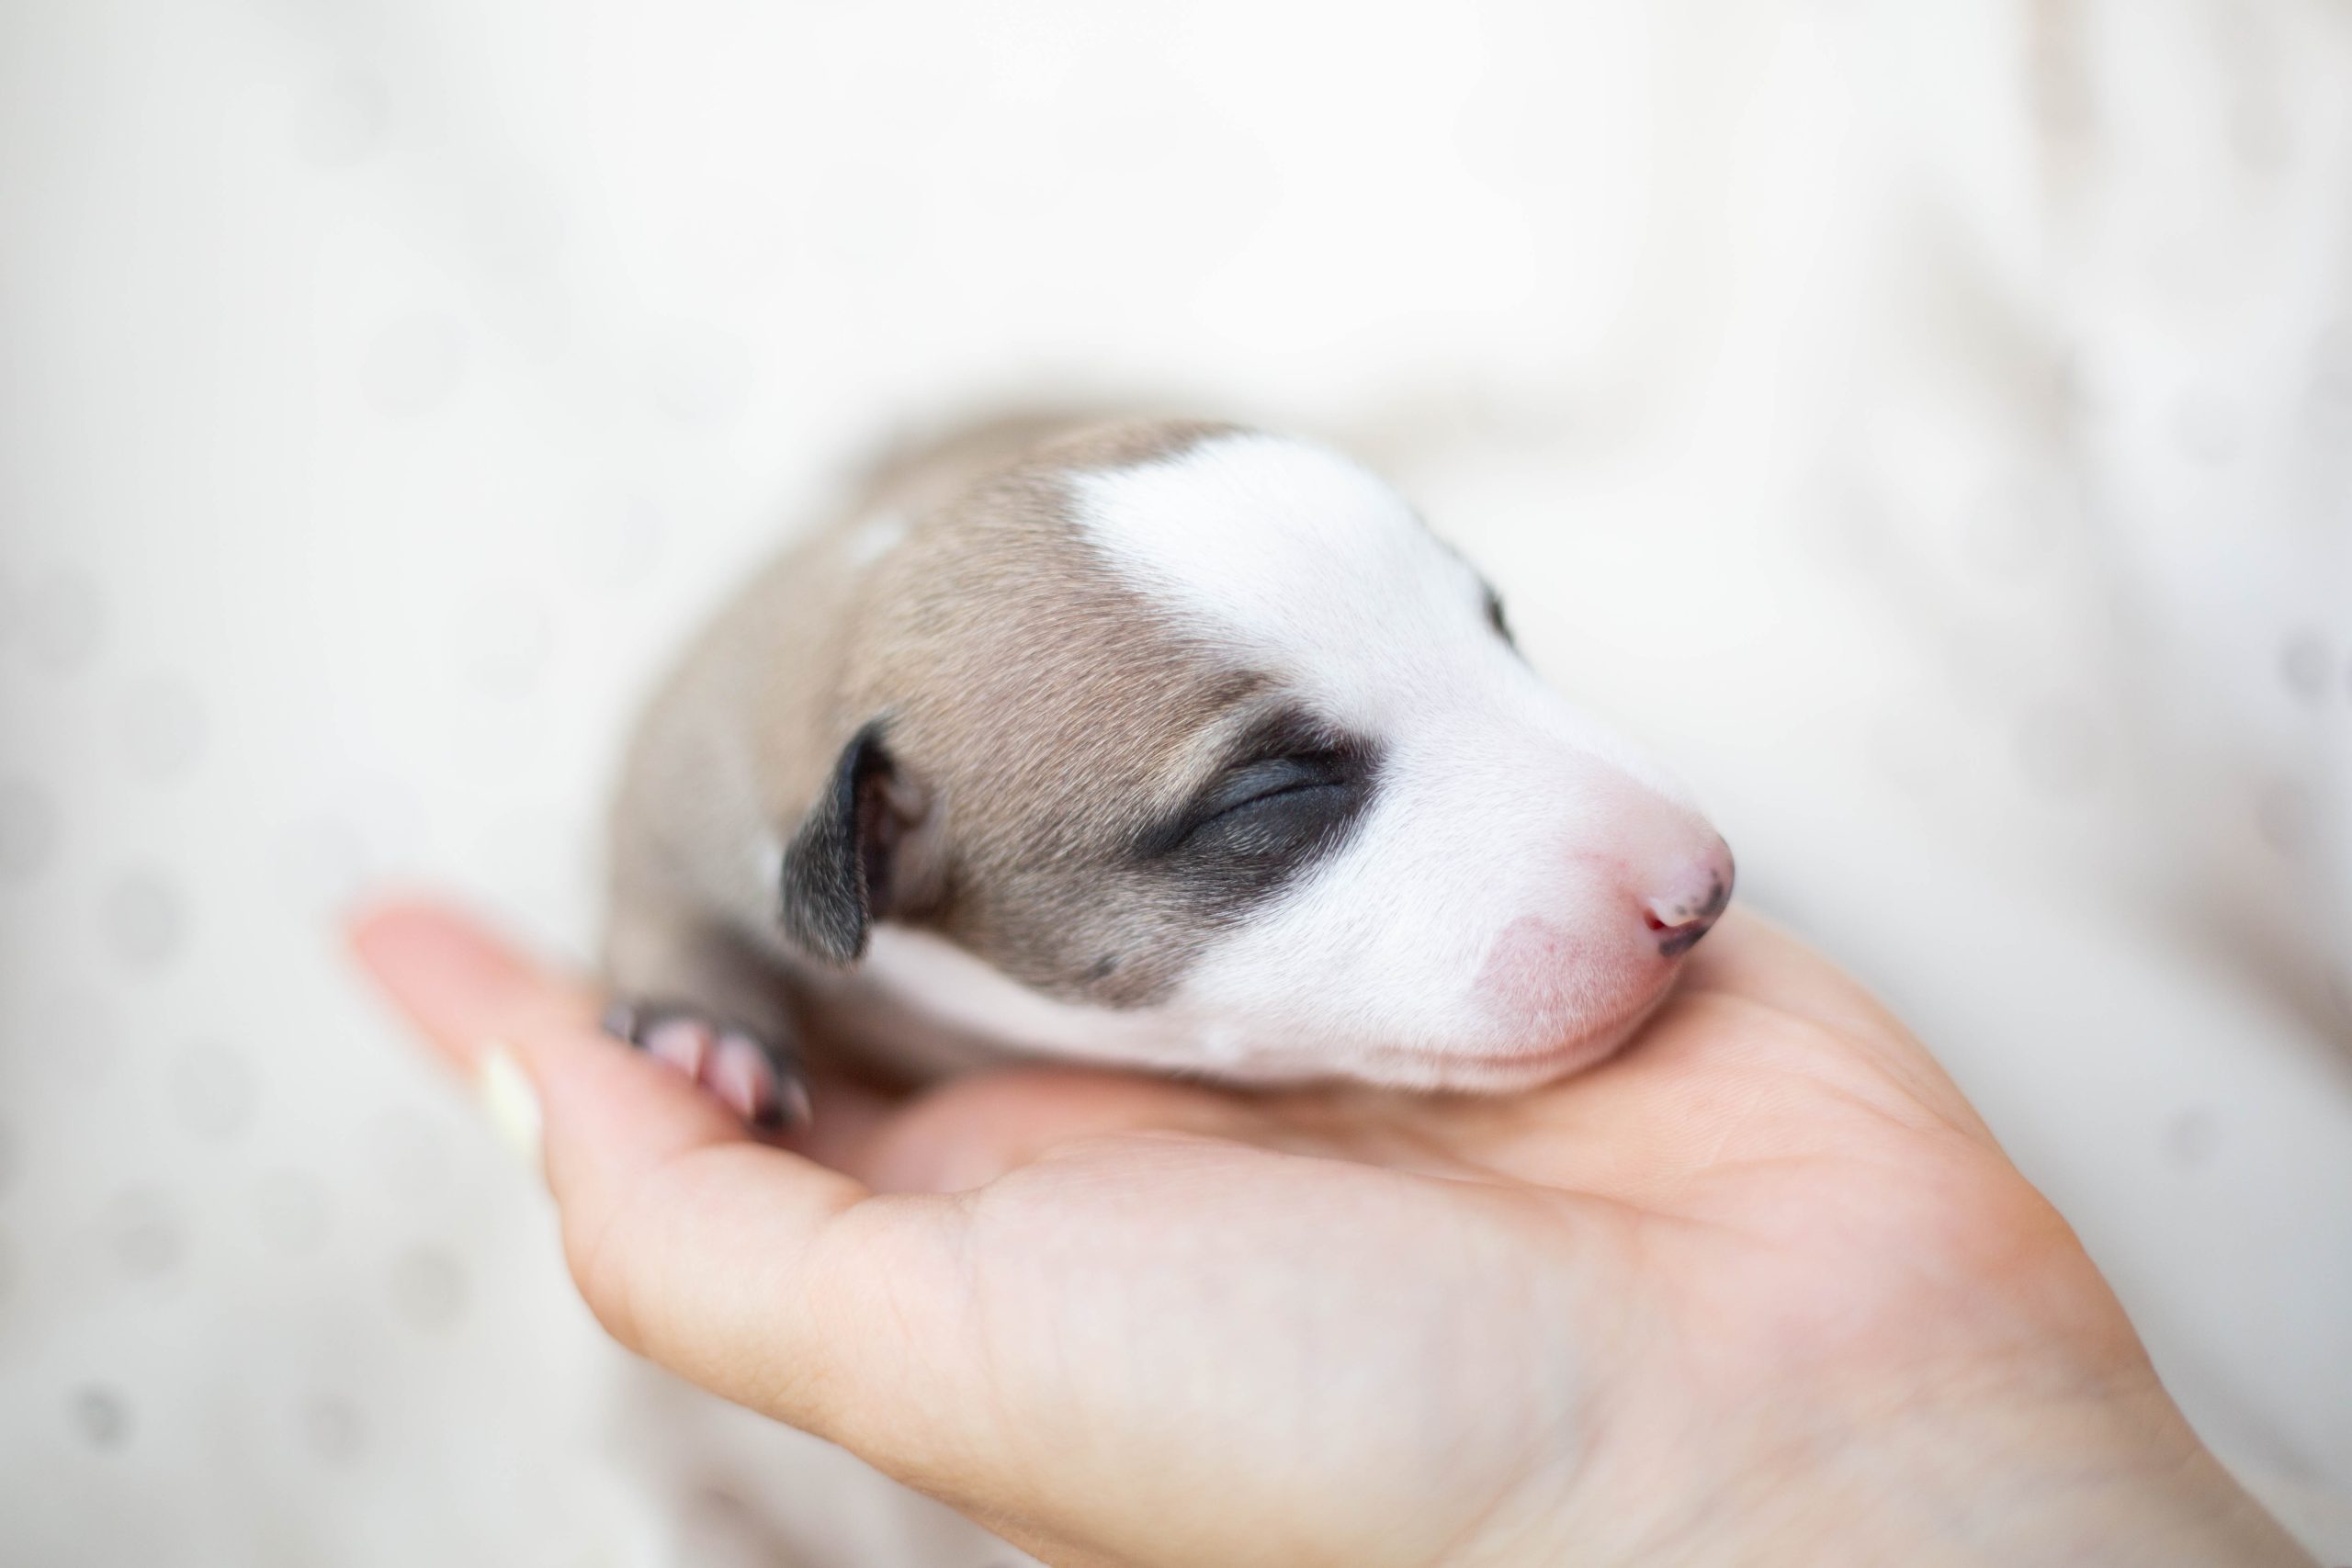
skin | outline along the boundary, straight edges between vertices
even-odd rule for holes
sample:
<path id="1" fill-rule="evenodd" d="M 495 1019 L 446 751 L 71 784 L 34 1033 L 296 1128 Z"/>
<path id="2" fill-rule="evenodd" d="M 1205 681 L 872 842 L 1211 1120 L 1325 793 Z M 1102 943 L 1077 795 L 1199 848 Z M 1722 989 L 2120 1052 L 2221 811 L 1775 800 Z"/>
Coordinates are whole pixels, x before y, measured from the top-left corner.
<path id="1" fill-rule="evenodd" d="M 544 1161 L 578 1289 L 619 1341 L 718 1393 L 839 1443 L 1056 1564 L 1907 1563 L 2309 1563 L 2193 1437 L 2082 1247 L 1908 1032 L 1847 977 L 1785 935 L 1736 912 L 1694 956 L 1679 993 L 1617 1060 L 1545 1089 L 1505 1100 L 1408 1098 L 1350 1088 L 1245 1097 L 1149 1079 L 1060 1070 L 988 1072 L 893 1103 L 820 1081 L 813 1130 L 763 1139 L 673 1069 L 597 1032 L 597 998 L 442 908 L 397 903 L 355 923 L 356 952 L 401 1010 L 461 1069 L 510 1052 L 542 1101 Z"/>

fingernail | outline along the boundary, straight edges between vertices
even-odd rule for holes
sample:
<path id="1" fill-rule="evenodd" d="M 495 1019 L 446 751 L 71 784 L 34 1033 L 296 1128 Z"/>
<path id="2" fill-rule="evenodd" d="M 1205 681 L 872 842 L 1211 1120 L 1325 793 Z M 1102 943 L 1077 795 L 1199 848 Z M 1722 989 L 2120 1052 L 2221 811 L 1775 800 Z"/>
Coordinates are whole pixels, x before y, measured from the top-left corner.
<path id="1" fill-rule="evenodd" d="M 477 1071 L 477 1090 L 492 1129 L 535 1172 L 540 1168 L 542 1116 L 537 1091 L 509 1045 L 492 1041 L 482 1053 Z"/>

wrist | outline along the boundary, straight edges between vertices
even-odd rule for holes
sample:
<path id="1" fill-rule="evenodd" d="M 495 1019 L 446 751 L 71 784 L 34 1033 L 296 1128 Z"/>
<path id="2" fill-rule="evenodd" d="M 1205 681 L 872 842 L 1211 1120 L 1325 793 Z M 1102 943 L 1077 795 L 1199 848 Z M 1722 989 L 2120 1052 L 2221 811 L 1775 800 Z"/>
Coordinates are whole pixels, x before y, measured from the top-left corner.
<path id="1" fill-rule="evenodd" d="M 1703 1564 L 1733 1568 L 1836 1568 L 1902 1562 L 1908 1568 L 2314 1568 L 2313 1560 L 2264 1511 L 2199 1440 L 2152 1372 L 2144 1370 L 2119 1383 L 2066 1396 L 2025 1396 L 2013 1390 L 1966 1398 L 1897 1396 L 1848 1404 L 1845 1414 L 1791 1423 L 1795 1400 L 1760 1416 L 1746 1435 L 1719 1429 L 1654 1449 L 1644 1477 L 1600 1466 L 1580 1478 L 1573 1502 L 1543 1524 L 1515 1529 L 1487 1555 L 1463 1560 L 1499 1564 L 1543 1561 Z M 1675 1500 L 1643 1511 L 1623 1506 L 1635 1497 Z"/>
<path id="2" fill-rule="evenodd" d="M 1792 1538 L 1810 1537 L 1810 1545 L 1786 1553 L 1789 1562 L 1883 1562 L 2060 1568 L 2094 1564 L 2157 1568 L 2228 1564 L 2233 1568 L 2312 1568 L 2312 1559 L 2248 1495 L 2194 1433 L 2152 1372 L 2143 1369 L 2114 1383 L 2063 1395 L 1996 1396 L 1957 1404 L 1932 1402 L 1854 1428 L 1843 1452 L 1818 1468 L 1812 1485 L 1791 1485 Z"/>
<path id="3" fill-rule="evenodd" d="M 1999 1444 L 1971 1517 L 1982 1524 L 1971 1533 L 1979 1561 L 2009 1564 L 2129 1563 L 2137 1568 L 2226 1563 L 2234 1568 L 2312 1568 L 2310 1556 L 2259 1506 L 2197 1437 L 2151 1370 L 2143 1371 L 2123 1387 L 2073 1400 L 2023 1402 L 1989 1410 L 1977 1421 L 1977 1436 L 1960 1439 Z"/>

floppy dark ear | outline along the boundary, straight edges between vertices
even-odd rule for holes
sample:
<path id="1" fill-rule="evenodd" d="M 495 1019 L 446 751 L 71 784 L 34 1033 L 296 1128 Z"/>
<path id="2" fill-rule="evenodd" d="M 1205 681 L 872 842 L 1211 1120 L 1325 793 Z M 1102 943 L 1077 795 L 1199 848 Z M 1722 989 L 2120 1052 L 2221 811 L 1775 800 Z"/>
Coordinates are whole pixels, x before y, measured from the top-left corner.
<path id="1" fill-rule="evenodd" d="M 873 920 L 890 911 L 893 852 L 907 825 L 897 766 L 884 741 L 884 724 L 877 719 L 864 726 L 841 751 L 824 791 L 802 822 L 783 856 L 779 891 L 781 921 L 787 938 L 812 955 L 842 965 L 853 963 L 863 955 Z"/>

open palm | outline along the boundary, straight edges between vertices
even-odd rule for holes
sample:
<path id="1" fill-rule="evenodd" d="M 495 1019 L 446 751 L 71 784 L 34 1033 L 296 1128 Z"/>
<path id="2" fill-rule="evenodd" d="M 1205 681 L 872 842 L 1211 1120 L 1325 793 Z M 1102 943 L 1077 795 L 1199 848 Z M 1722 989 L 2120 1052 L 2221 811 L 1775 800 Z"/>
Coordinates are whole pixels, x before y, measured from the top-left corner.
<path id="1" fill-rule="evenodd" d="M 462 1066 L 498 1042 L 523 1065 L 543 1105 L 546 1168 L 582 1293 L 617 1338 L 720 1393 L 835 1440 L 1054 1562 L 1212 1564 L 1915 1561 L 2031 1561 L 2010 1537 L 2023 1524 L 2059 1562 L 2091 1528 L 2131 1562 L 2294 1555 L 2190 1438 L 2089 1260 L 1915 1040 L 1848 979 L 1759 921 L 1728 919 L 1633 1049 L 1590 1074 L 1514 1100 L 1420 1099 L 1346 1088 L 1249 1097 L 1132 1077 L 1035 1070 L 980 1075 L 895 1104 L 820 1083 L 816 1130 L 786 1147 L 761 1141 L 684 1077 L 597 1032 L 594 1000 L 442 910 L 399 905 L 358 923 L 357 950 L 402 1006 Z M 2053 1489 L 2052 1464 L 2085 1484 Z"/>

